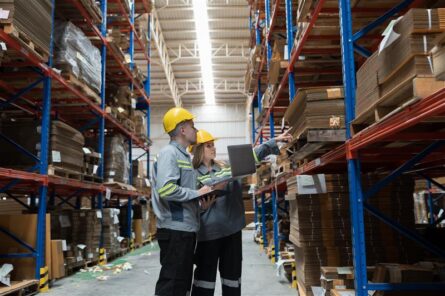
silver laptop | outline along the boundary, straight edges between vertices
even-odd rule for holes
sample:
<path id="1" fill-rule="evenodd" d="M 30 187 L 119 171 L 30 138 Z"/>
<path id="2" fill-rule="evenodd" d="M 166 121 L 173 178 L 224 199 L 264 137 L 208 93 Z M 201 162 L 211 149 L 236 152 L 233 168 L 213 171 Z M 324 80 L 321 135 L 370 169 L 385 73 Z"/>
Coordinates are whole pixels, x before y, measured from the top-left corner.
<path id="1" fill-rule="evenodd" d="M 256 172 L 255 159 L 253 153 L 252 145 L 248 144 L 241 145 L 234 145 L 228 146 L 229 161 L 231 168 L 232 176 L 217 181 L 210 184 L 210 186 L 214 186 L 220 183 L 233 181 L 235 179 L 241 178 L 252 174 Z"/>

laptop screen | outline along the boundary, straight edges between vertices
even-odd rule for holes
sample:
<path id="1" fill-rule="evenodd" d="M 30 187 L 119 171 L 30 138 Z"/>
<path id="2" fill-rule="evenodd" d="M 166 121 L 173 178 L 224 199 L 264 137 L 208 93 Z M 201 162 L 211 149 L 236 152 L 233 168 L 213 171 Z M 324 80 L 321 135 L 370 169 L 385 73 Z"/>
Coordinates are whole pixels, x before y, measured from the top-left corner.
<path id="1" fill-rule="evenodd" d="M 252 145 L 248 144 L 242 145 L 234 145 L 228 146 L 228 151 L 231 168 L 232 173 L 232 177 L 241 177 L 245 176 L 250 175 L 256 172 L 255 159 L 253 154 L 253 150 Z"/>

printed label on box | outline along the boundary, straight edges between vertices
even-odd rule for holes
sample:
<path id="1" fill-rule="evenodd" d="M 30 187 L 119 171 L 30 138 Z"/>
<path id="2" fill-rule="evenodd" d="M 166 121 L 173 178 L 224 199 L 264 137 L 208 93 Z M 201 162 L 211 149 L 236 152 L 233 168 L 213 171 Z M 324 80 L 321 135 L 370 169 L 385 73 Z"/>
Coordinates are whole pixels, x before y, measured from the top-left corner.
<path id="1" fill-rule="evenodd" d="M 0 19 L 8 19 L 9 17 L 10 11 L 8 10 L 3 10 L 1 7 L 0 9 Z"/>
<path id="2" fill-rule="evenodd" d="M 55 162 L 59 162 L 60 164 L 61 160 L 61 155 L 60 151 L 57 151 L 53 150 L 52 153 L 52 161 Z"/>
<path id="3" fill-rule="evenodd" d="M 108 200 L 112 199 L 111 198 L 111 190 L 110 188 L 106 188 L 106 193 L 105 198 Z M 114 212 L 111 212 L 112 217 L 113 215 L 112 213 Z"/>
<path id="4" fill-rule="evenodd" d="M 60 226 L 63 228 L 71 227 L 71 225 L 70 221 L 69 216 L 65 215 L 60 215 L 59 218 Z"/>
<path id="5" fill-rule="evenodd" d="M 101 210 L 97 210 L 96 213 L 96 215 L 98 219 L 102 219 L 102 211 Z"/>

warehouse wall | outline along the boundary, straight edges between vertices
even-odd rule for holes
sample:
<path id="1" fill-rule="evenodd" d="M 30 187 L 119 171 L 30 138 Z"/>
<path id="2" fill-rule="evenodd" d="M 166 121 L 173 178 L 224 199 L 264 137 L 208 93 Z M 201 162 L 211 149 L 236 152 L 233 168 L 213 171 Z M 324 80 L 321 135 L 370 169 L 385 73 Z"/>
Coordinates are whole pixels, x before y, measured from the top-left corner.
<path id="1" fill-rule="evenodd" d="M 221 139 L 216 142 L 217 150 L 217 158 L 223 160 L 228 160 L 227 149 L 228 145 L 244 144 L 250 142 L 248 122 L 245 109 L 245 104 L 222 104 L 213 106 L 191 105 L 185 105 L 184 107 L 190 110 L 196 116 L 195 125 L 198 129 L 204 129 L 210 132 L 216 137 Z M 152 106 L 151 115 L 151 137 L 153 144 L 151 151 L 151 160 L 157 154 L 162 147 L 166 145 L 169 141 L 168 135 L 164 133 L 162 122 L 163 114 L 171 107 L 161 106 Z M 142 152 L 134 151 L 134 158 Z"/>

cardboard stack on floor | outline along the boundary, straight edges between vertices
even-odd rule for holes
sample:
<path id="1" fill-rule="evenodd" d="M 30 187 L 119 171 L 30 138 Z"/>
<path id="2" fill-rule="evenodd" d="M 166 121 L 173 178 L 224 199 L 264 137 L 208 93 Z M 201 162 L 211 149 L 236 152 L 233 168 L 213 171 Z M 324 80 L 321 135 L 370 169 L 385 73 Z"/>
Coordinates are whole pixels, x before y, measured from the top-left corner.
<path id="1" fill-rule="evenodd" d="M 119 234 L 119 215 L 120 209 L 107 208 L 103 210 L 103 231 L 104 247 L 106 251 L 107 256 L 114 255 L 120 251 L 120 242 L 121 238 Z"/>
<path id="2" fill-rule="evenodd" d="M 0 7 L 2 11 L 2 18 L 0 19 L 0 23 L 4 28 L 5 32 L 9 33 L 20 41 L 21 44 L 25 46 L 27 50 L 35 52 L 46 61 L 49 55 L 51 27 L 51 19 L 52 5 L 50 0 L 35 1 L 23 0 L 0 0 Z M 7 60 L 15 57 L 7 55 L 5 58 Z"/>
<path id="3" fill-rule="evenodd" d="M 149 216 L 148 205 L 143 205 L 139 204 L 133 206 L 133 224 L 135 236 L 135 244 L 140 245 L 144 244 L 147 240 L 151 239 L 150 228 L 150 221 Z"/>
<path id="4" fill-rule="evenodd" d="M 411 265 L 387 263 L 381 263 L 372 268 L 368 268 L 368 281 L 375 283 L 403 284 L 414 283 L 437 283 L 445 281 L 444 273 L 445 269 L 445 264 L 436 262 L 424 261 Z M 350 296 L 355 295 L 353 280 L 354 278 L 352 267 L 322 267 L 322 283 L 325 282 L 328 288 L 325 296 Z M 439 296 L 443 294 L 443 291 L 434 291 L 430 292 L 426 291 L 409 292 L 403 291 L 392 291 L 390 292 L 376 291 L 372 295 L 379 296 L 399 296 L 414 295 Z M 328 279 L 327 282 L 324 278 Z"/>
<path id="5" fill-rule="evenodd" d="M 290 201 L 290 216 L 291 222 L 290 239 L 295 245 L 295 254 L 299 287 L 303 295 L 312 295 L 312 287 L 320 287 L 320 266 L 352 266 L 352 253 L 348 185 L 346 175 L 316 175 L 314 176 L 298 176 L 288 180 L 288 192 L 287 197 Z M 365 214 L 365 222 L 367 257 L 368 266 L 380 262 L 387 262 L 410 263 L 416 262 L 422 254 L 412 243 L 393 231 L 387 226 L 368 214 Z M 414 184 L 412 180 L 404 177 L 398 179 L 375 196 L 369 199 L 369 203 L 403 225 L 414 230 L 413 200 Z M 367 175 L 362 177 L 364 190 L 381 178 L 376 175 Z"/>
<path id="6" fill-rule="evenodd" d="M 411 9 L 399 20 L 390 24 L 386 31 L 386 37 L 382 42 L 378 51 L 373 54 L 357 72 L 356 115 L 355 125 L 368 125 L 378 121 L 398 108 L 412 103 L 421 98 L 426 97 L 445 87 L 444 83 L 434 78 L 434 65 L 430 53 L 435 44 L 435 40 L 440 32 L 445 31 L 445 9 Z"/>
<path id="7" fill-rule="evenodd" d="M 332 146 L 344 142 L 345 138 L 344 100 L 343 87 L 321 87 L 319 88 L 299 89 L 293 101 L 290 105 L 285 114 L 285 119 L 290 125 L 294 140 L 289 146 L 295 152 L 290 157 L 296 161 L 309 158 L 313 158 L 317 155 L 321 154 L 332 148 Z"/>

